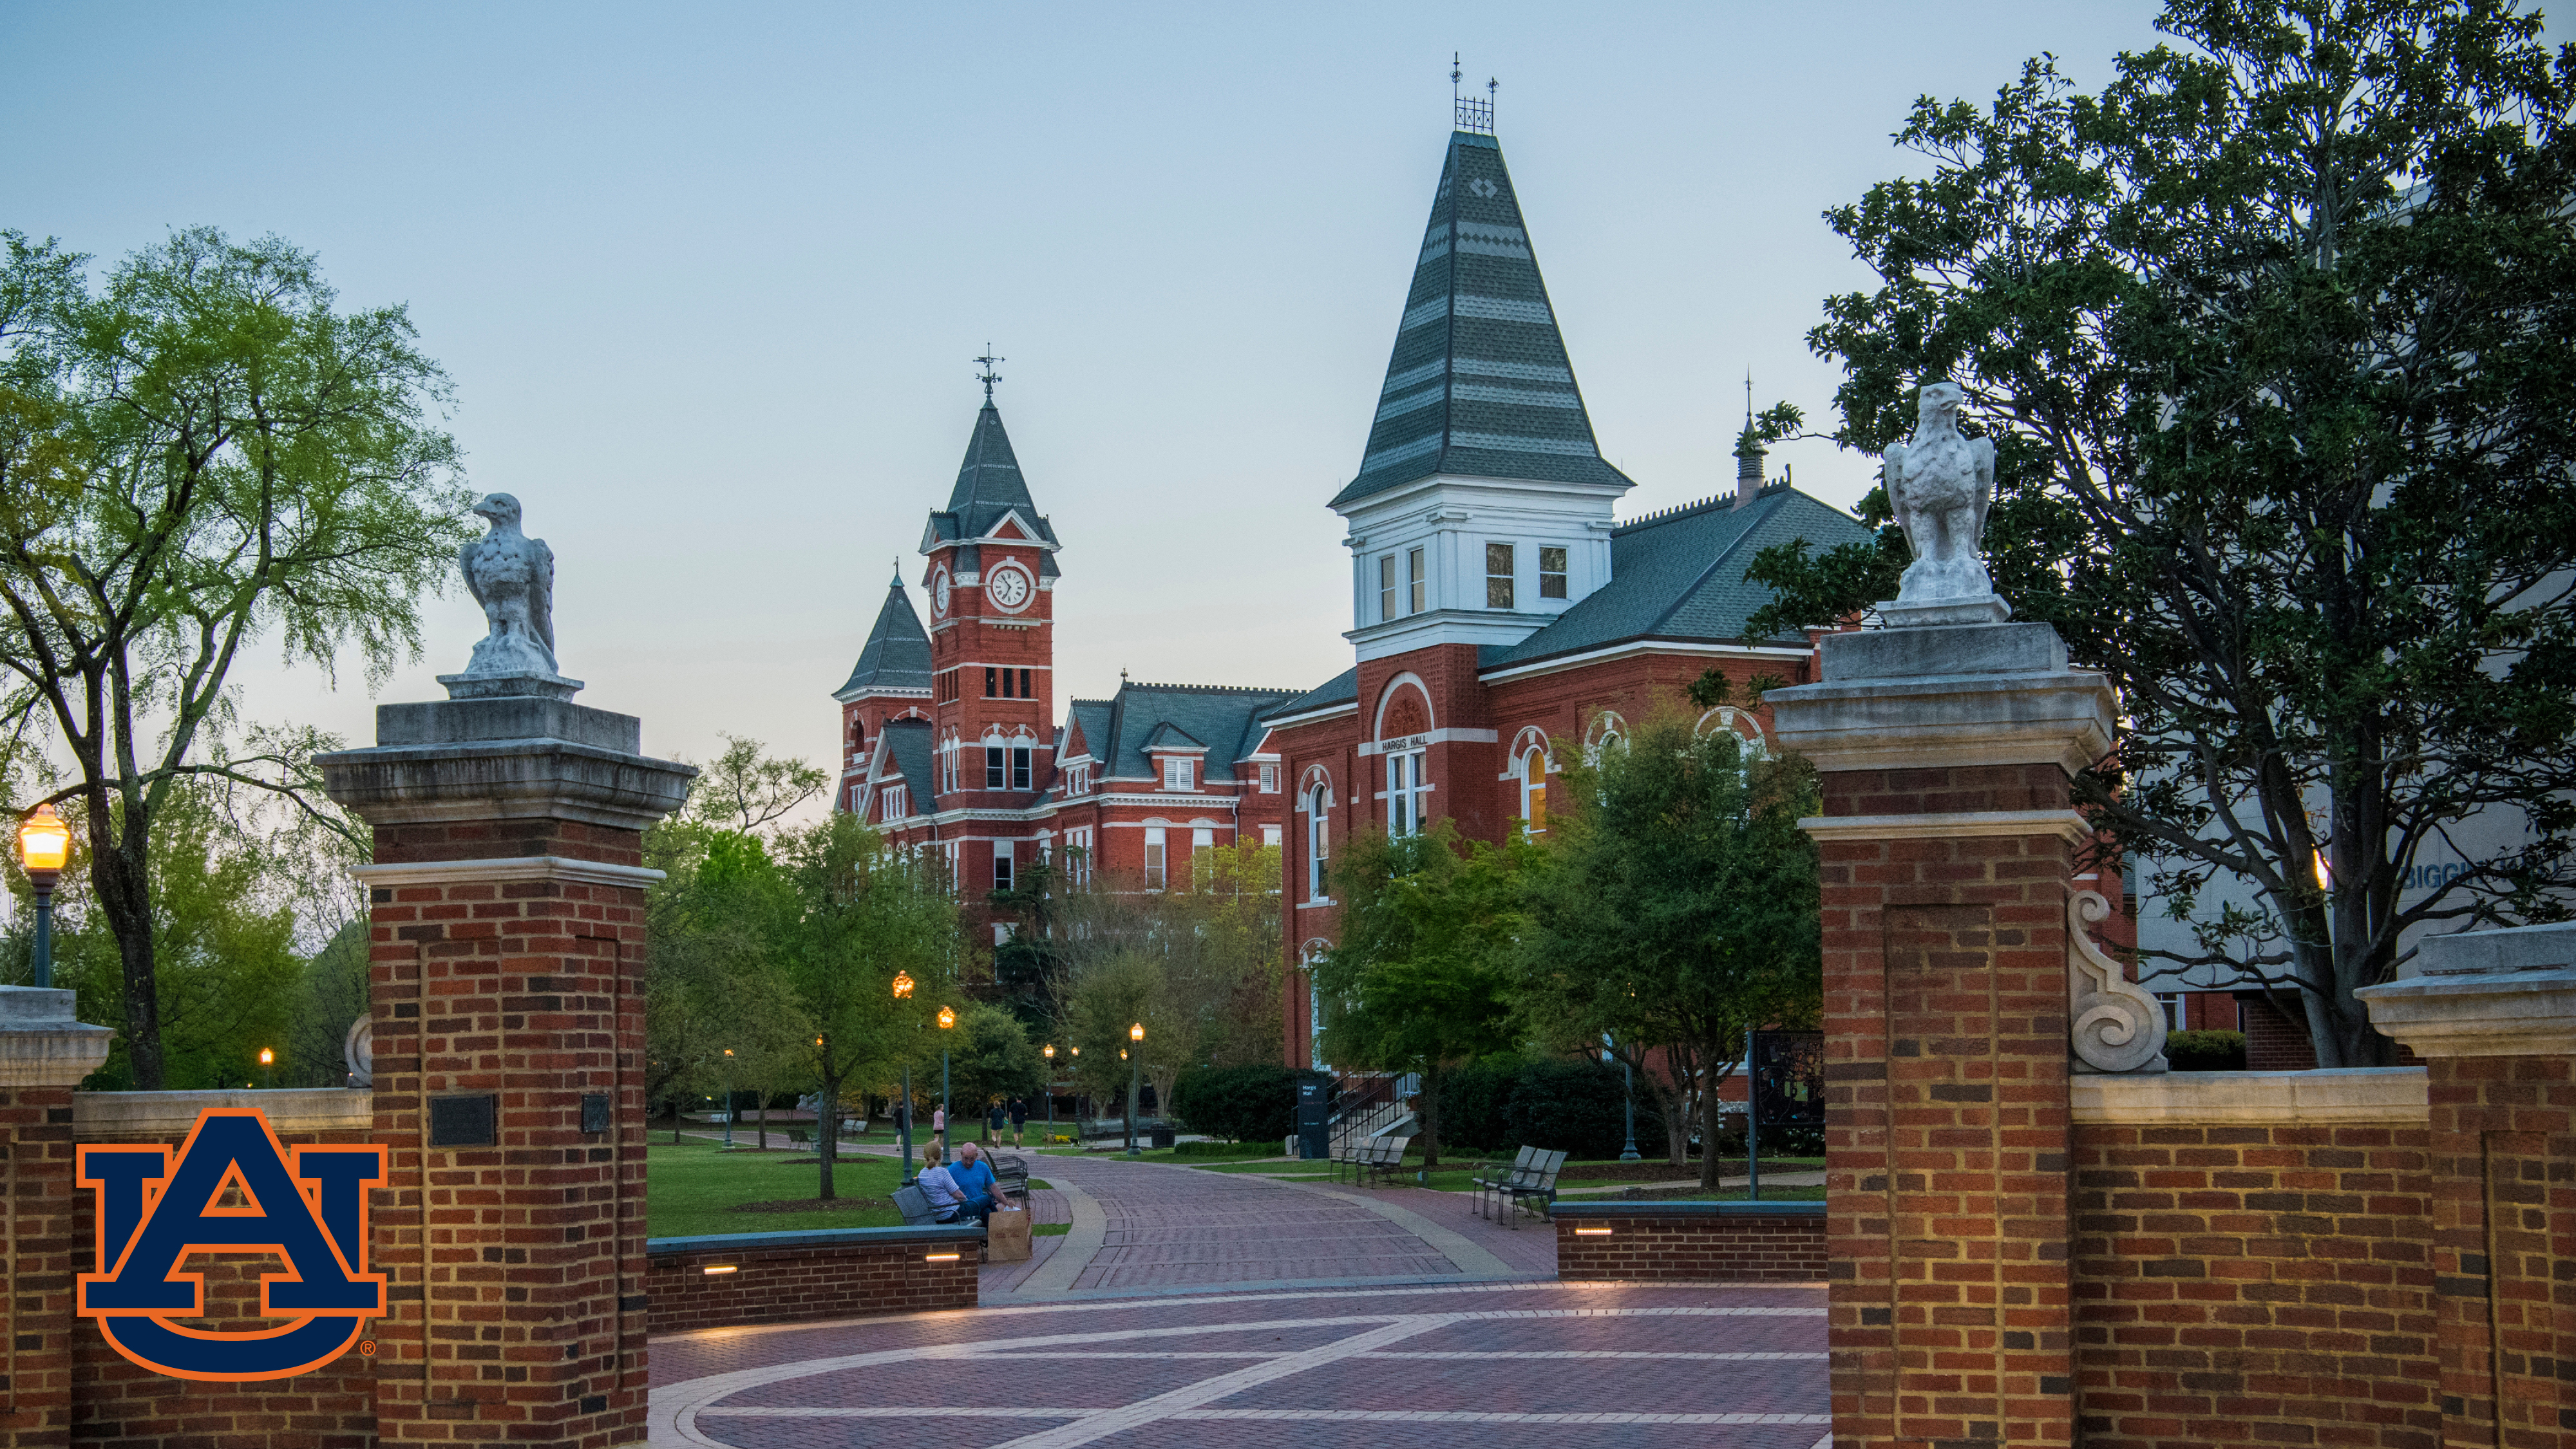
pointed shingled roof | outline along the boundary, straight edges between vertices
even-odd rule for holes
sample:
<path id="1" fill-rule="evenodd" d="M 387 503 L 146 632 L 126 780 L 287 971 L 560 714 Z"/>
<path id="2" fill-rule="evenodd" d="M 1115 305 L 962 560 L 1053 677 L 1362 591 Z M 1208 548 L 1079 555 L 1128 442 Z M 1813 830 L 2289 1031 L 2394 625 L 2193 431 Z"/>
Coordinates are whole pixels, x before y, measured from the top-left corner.
<path id="1" fill-rule="evenodd" d="M 1334 508 L 1436 473 L 1605 485 L 1624 490 L 1633 482 L 1601 459 L 1498 143 L 1492 136 L 1459 131 L 1452 138 L 1359 473 L 1332 501 Z"/>
<path id="2" fill-rule="evenodd" d="M 984 538 L 1012 512 L 1035 531 L 1042 552 L 1041 577 L 1056 577 L 1051 555 L 1059 543 L 1047 519 L 1037 512 L 995 404 L 988 399 L 979 412 L 947 508 L 931 513 L 924 550 L 943 542 Z"/>
<path id="3" fill-rule="evenodd" d="M 932 686 L 932 660 L 929 639 L 914 609 L 898 572 L 849 679 L 834 695 L 845 702 L 867 693 L 892 692 L 928 694 Z"/>

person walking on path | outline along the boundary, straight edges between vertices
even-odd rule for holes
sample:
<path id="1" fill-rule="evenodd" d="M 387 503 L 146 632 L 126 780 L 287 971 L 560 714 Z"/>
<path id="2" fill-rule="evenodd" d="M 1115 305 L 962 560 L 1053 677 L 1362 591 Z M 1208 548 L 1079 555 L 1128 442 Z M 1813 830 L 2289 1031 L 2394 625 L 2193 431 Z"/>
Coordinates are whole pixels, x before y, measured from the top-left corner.
<path id="1" fill-rule="evenodd" d="M 1007 1116 L 1004 1104 L 997 1099 L 989 1107 L 986 1120 L 986 1134 L 984 1140 L 988 1143 L 998 1145 L 1002 1133 L 1006 1128 Z"/>
<path id="2" fill-rule="evenodd" d="M 1022 1146 L 1022 1134 L 1030 1111 L 1024 1098 L 1015 1098 L 1010 1102 L 1008 1114 L 1011 1136 L 1011 1145 L 1016 1149 Z"/>
<path id="3" fill-rule="evenodd" d="M 944 1158 L 948 1152 L 946 1112 L 944 1105 L 934 1108 L 933 1119 L 933 1134 L 936 1141 L 939 1155 Z"/>

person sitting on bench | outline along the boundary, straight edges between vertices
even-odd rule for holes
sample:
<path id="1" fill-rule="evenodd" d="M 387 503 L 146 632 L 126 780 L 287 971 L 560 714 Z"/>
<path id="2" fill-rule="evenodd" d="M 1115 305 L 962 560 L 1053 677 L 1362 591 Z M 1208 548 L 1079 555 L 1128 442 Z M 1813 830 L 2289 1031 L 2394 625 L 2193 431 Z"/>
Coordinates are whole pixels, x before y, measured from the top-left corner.
<path id="1" fill-rule="evenodd" d="M 996 1209 L 999 1192 L 994 1172 L 975 1143 L 965 1143 L 959 1149 L 960 1164 L 946 1173 L 954 1187 L 963 1197 L 963 1211 L 983 1220 Z"/>
<path id="2" fill-rule="evenodd" d="M 914 1185 L 921 1189 L 934 1213 L 936 1223 L 955 1223 L 966 1206 L 966 1194 L 947 1167 L 934 1154 L 916 1177 Z"/>

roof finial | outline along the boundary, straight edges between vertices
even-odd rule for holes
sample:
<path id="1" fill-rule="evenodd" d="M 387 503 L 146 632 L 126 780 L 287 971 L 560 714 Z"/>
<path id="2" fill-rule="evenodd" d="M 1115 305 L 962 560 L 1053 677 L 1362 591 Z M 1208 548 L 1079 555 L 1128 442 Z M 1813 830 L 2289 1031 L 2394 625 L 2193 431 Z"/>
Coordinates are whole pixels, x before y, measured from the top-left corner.
<path id="1" fill-rule="evenodd" d="M 1457 88 L 1463 76 L 1457 52 L 1453 52 L 1452 70 L 1454 126 L 1459 131 L 1483 134 L 1493 134 L 1494 92 L 1499 82 L 1488 79 L 1488 98 L 1481 101 L 1462 95 Z"/>
<path id="2" fill-rule="evenodd" d="M 993 399 L 993 385 L 1001 379 L 1000 375 L 992 370 L 994 365 L 1007 359 L 993 354 L 992 347 L 988 340 L 985 353 L 974 359 L 984 369 L 977 375 L 984 388 L 986 403 L 991 403 Z"/>
<path id="3" fill-rule="evenodd" d="M 1754 418 L 1753 391 L 1753 382 L 1750 369 L 1748 364 L 1745 376 L 1745 384 L 1747 423 L 1748 429 L 1752 426 Z"/>
<path id="4" fill-rule="evenodd" d="M 899 589 L 903 586 L 902 563 L 899 554 L 894 560 L 894 569 L 891 587 Z"/>

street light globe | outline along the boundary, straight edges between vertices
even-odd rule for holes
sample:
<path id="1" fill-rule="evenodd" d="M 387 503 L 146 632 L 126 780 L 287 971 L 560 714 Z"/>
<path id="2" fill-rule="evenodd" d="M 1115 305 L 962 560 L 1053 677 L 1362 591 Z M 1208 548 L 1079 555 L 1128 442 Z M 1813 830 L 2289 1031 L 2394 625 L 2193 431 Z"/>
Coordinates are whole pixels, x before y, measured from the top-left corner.
<path id="1" fill-rule="evenodd" d="M 1119 1053 L 1120 1059 L 1125 1060 L 1129 1058 L 1129 1053 L 1127 1049 L 1122 1048 Z"/>
<path id="2" fill-rule="evenodd" d="M 955 1026 L 957 1018 L 953 1008 L 943 1006 L 940 1010 L 937 1017 L 938 1025 L 943 1029 L 949 1029 Z"/>
<path id="3" fill-rule="evenodd" d="M 1145 1037 L 1145 1027 L 1139 1022 L 1132 1025 L 1129 1034 L 1132 1041 L 1141 1042 Z"/>
<path id="4" fill-rule="evenodd" d="M 259 1051 L 259 1062 L 264 1067 L 272 1065 L 275 1056 L 272 1049 L 264 1048 Z"/>
<path id="5" fill-rule="evenodd" d="M 916 984 L 908 974 L 899 971 L 892 983 L 892 991 L 895 998 L 904 999 L 910 997 Z"/>
<path id="6" fill-rule="evenodd" d="M 723 1049 L 723 1054 L 728 1058 L 732 1058 L 735 1054 L 733 1049 Z"/>
<path id="7" fill-rule="evenodd" d="M 1044 1046 L 1043 1051 L 1043 1056 L 1052 1061 L 1056 1054 L 1056 1048 L 1051 1043 Z"/>
<path id="8" fill-rule="evenodd" d="M 22 867 L 31 872 L 57 872 L 64 868 L 68 858 L 71 837 L 68 827 L 49 805 L 40 805 L 20 819 L 18 838 Z"/>

